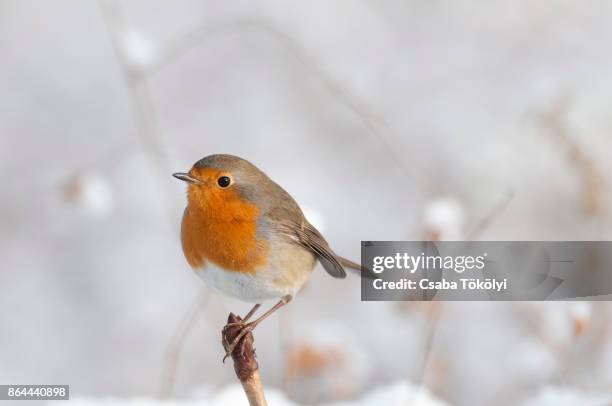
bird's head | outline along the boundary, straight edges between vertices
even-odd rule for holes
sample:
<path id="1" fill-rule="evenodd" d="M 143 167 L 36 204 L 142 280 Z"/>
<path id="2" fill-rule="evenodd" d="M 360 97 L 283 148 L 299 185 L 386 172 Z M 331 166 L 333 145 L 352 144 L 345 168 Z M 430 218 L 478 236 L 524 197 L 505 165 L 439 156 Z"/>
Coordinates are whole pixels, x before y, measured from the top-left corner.
<path id="1" fill-rule="evenodd" d="M 208 156 L 196 162 L 187 173 L 173 173 L 174 177 L 187 183 L 188 187 L 187 192 L 188 205 L 190 209 L 203 214 L 221 219 L 241 219 L 246 216 L 252 219 L 254 212 L 258 212 L 258 190 L 269 180 L 266 175 L 253 165 L 244 159 L 230 155 L 219 154 Z"/>

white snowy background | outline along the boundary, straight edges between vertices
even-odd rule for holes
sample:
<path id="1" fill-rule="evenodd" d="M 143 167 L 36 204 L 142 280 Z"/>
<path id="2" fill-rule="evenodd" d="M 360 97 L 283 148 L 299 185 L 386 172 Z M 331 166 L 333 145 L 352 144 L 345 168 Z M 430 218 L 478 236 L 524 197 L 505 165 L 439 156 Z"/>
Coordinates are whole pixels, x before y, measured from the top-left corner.
<path id="1" fill-rule="evenodd" d="M 180 251 L 179 224 L 184 203 L 184 185 L 169 176 L 211 153 L 232 153 L 253 161 L 294 196 L 340 254 L 358 260 L 360 240 L 447 239 L 530 240 L 611 240 L 612 66 L 612 1 L 340 0 L 336 1 L 86 0 L 0 0 L 0 383 L 71 384 L 71 404 L 151 404 L 163 396 L 169 404 L 233 405 L 244 401 L 230 364 L 223 365 L 219 330 L 230 311 L 244 313 L 249 306 L 210 293 L 189 269 Z M 272 404 L 409 405 L 418 396 L 422 405 L 609 405 L 612 401 L 612 306 L 606 303 L 361 303 L 358 279 L 334 280 L 318 268 L 303 292 L 292 304 L 258 328 L 255 335 L 262 376 Z"/>

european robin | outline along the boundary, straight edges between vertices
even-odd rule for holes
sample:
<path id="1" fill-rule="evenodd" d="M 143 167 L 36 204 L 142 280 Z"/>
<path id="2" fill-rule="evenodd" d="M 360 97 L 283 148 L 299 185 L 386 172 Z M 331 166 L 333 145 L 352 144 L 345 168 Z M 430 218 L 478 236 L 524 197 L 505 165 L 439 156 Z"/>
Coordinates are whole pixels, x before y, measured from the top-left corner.
<path id="1" fill-rule="evenodd" d="M 241 338 L 274 312 L 289 302 L 306 282 L 318 260 L 331 276 L 343 279 L 346 275 L 345 268 L 361 271 L 367 277 L 367 270 L 362 270 L 361 266 L 334 253 L 318 230 L 308 222 L 299 206 L 286 191 L 250 162 L 235 156 L 218 154 L 208 156 L 195 163 L 188 173 L 176 173 L 172 175 L 187 183 L 187 204 L 182 218 L 181 235 L 182 248 L 188 263 L 209 286 L 229 296 L 255 304 L 240 323 L 242 330 L 233 343 L 225 343 L 226 356 L 232 353 L 235 346 Z M 280 299 L 277 303 L 255 320 L 248 322 L 260 306 L 263 300 Z"/>

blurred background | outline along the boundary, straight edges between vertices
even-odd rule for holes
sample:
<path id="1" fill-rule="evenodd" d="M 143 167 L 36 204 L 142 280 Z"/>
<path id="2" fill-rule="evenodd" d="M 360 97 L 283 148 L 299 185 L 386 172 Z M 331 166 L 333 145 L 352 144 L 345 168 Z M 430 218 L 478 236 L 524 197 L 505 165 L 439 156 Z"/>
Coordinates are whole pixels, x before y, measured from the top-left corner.
<path id="1" fill-rule="evenodd" d="M 611 187 L 612 3 L 608 1 L 438 1 L 408 0 L 308 2 L 273 0 L 215 2 L 208 0 L 50 1 L 0 0 L 0 383 L 71 384 L 72 403 L 95 404 L 101 400 L 145 404 L 165 398 L 176 402 L 229 405 L 245 402 L 230 364 L 223 365 L 219 331 L 230 311 L 245 313 L 249 305 L 221 297 L 206 288 L 186 264 L 180 248 L 179 230 L 186 187 L 169 175 L 212 153 L 232 153 L 252 161 L 291 193 L 340 255 L 358 260 L 360 240 L 611 240 Z M 255 331 L 261 373 L 271 404 L 438 405 L 612 405 L 612 305 L 605 303 L 361 303 L 358 277 L 335 280 L 318 267 L 301 296 Z"/>

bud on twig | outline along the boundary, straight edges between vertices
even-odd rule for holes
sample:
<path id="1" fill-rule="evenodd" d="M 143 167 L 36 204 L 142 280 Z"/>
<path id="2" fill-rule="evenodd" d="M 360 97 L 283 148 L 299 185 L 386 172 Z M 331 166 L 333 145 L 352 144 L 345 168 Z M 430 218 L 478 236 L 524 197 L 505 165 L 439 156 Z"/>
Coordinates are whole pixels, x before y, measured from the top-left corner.
<path id="1" fill-rule="evenodd" d="M 235 373 L 241 383 L 249 402 L 250 406 L 268 406 L 265 398 L 258 371 L 258 367 L 253 346 L 254 340 L 252 333 L 248 332 L 240 341 L 236 346 L 231 355 L 233 360 Z M 228 317 L 228 324 L 233 324 L 222 331 L 222 342 L 224 349 L 227 343 L 232 343 L 241 331 L 241 326 L 235 324 L 242 322 L 240 317 L 230 313 Z"/>

